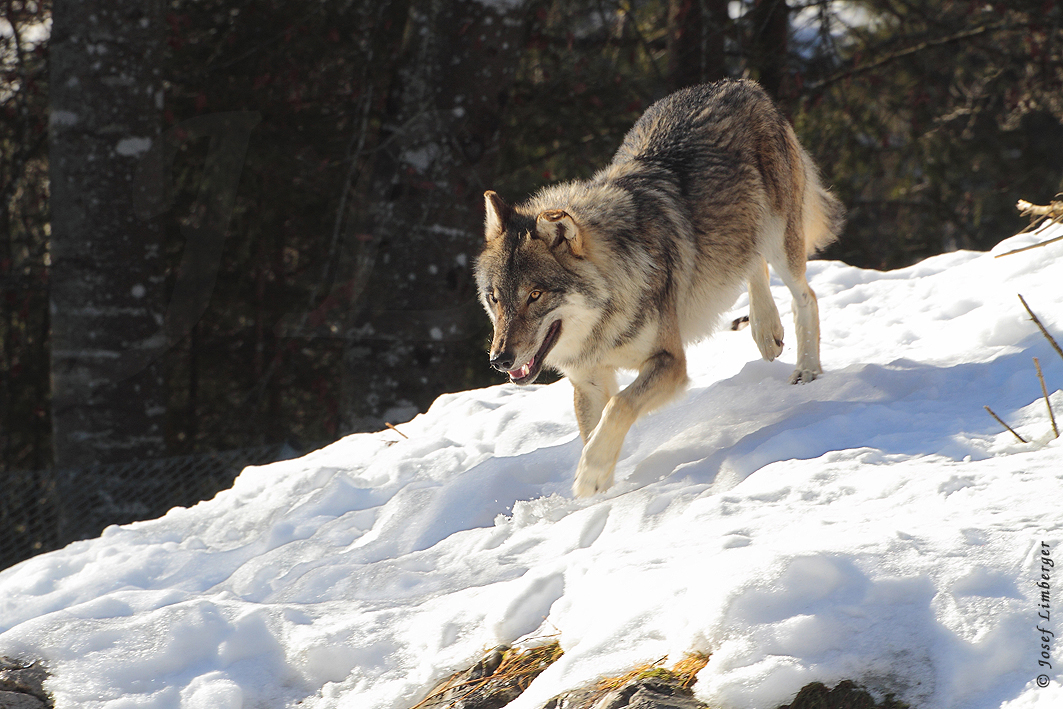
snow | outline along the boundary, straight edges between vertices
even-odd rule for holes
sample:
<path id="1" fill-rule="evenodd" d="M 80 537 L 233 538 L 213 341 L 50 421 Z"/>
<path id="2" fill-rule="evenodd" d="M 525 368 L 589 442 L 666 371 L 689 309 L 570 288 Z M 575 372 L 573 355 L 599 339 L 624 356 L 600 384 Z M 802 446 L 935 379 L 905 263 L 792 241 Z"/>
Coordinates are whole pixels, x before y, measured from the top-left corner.
<path id="1" fill-rule="evenodd" d="M 1063 333 L 1063 242 L 997 259 L 994 255 L 1063 233 L 1054 228 L 1009 239 L 990 253 L 954 252 L 887 274 L 820 260 L 809 265 L 810 280 L 820 298 L 825 376 L 809 385 L 788 386 L 793 350 L 772 364 L 760 360 L 748 331 L 720 333 L 689 351 L 691 388 L 679 401 L 637 422 L 626 440 L 613 490 L 590 500 L 573 500 L 569 491 L 580 448 L 567 382 L 521 389 L 510 384 L 446 396 L 396 431 L 354 435 L 302 458 L 249 469 L 215 499 L 45 554 L 0 573 L 0 655 L 45 659 L 58 707 L 223 709 L 245 707 L 407 709 L 435 682 L 498 644 L 558 639 L 566 653 L 509 706 L 535 709 L 564 689 L 668 655 L 672 663 L 691 650 L 713 654 L 694 689 L 712 707 L 774 709 L 809 682 L 851 680 L 924 708 L 1063 707 L 1055 589 L 1063 530 L 1063 464 L 1031 358 L 1039 357 L 1054 407 L 1063 420 L 1063 363 L 1021 307 L 1020 292 L 1057 340 Z M 1030 442 L 1020 443 L 983 410 L 987 404 Z M 789 304 L 784 287 L 772 284 L 777 303 Z"/>
<path id="2" fill-rule="evenodd" d="M 150 150 L 153 142 L 150 137 L 128 137 L 120 140 L 116 145 L 115 152 L 124 157 L 136 157 Z"/>

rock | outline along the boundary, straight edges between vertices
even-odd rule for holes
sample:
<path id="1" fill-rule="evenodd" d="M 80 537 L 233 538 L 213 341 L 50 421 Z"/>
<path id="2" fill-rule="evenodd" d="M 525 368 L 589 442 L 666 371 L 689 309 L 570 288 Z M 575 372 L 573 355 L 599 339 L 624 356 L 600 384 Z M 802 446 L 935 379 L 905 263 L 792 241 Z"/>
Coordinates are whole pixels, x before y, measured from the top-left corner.
<path id="1" fill-rule="evenodd" d="M 515 650 L 502 646 L 495 648 L 474 665 L 438 683 L 414 709 L 502 709 L 519 696 L 534 678 L 562 654 L 556 642 L 550 645 L 526 650 Z M 672 669 L 655 666 L 642 666 L 622 676 L 597 681 L 553 697 L 540 709 L 709 709 L 709 705 L 695 699 L 691 688 L 695 675 L 708 661 L 708 655 L 692 655 Z M 889 695 L 877 702 L 868 691 L 846 680 L 831 690 L 818 682 L 806 685 L 789 705 L 778 709 L 909 709 L 908 705 Z M 0 709 L 7 709 L 1 702 Z"/>
<path id="2" fill-rule="evenodd" d="M 49 694 L 44 688 L 44 682 L 49 676 L 47 671 L 40 662 L 27 663 L 0 657 L 0 709 L 51 709 L 54 705 Z"/>
<path id="3" fill-rule="evenodd" d="M 505 653 L 509 648 L 505 646 L 499 646 L 487 654 L 473 666 L 448 678 L 433 689 L 425 701 L 417 705 L 418 709 L 498 709 L 519 695 L 519 691 L 513 693 L 512 688 L 497 685 L 497 683 L 480 684 L 494 673 L 501 664 Z"/>
<path id="4" fill-rule="evenodd" d="M 41 700 L 34 696 L 20 692 L 6 691 L 0 691 L 0 709 L 45 709 L 46 705 Z"/>
<path id="5" fill-rule="evenodd" d="M 495 648 L 469 669 L 456 673 L 434 687 L 414 709 L 501 709 L 518 697 L 533 679 L 561 655 L 560 646 L 556 642 L 525 650 L 511 649 L 505 646 Z"/>
<path id="6" fill-rule="evenodd" d="M 568 692 L 551 699 L 542 709 L 709 709 L 707 705 L 695 699 L 690 689 L 681 686 L 679 679 L 664 670 L 644 676 L 631 679 L 618 688 L 604 691 L 597 685 L 589 686 Z"/>
<path id="7" fill-rule="evenodd" d="M 888 695 L 881 701 L 876 701 L 869 692 L 850 681 L 843 681 L 831 690 L 821 683 L 811 683 L 802 688 L 791 704 L 778 708 L 782 709 L 909 709 L 909 705 L 895 699 L 892 695 Z"/>

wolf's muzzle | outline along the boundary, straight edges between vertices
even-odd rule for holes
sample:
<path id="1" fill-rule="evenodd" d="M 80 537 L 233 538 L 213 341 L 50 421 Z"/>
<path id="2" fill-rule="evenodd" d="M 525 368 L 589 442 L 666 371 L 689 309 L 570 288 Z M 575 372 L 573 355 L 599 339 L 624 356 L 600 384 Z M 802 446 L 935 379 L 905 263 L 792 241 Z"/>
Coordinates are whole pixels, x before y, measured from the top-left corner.
<path id="1" fill-rule="evenodd" d="M 507 372 L 513 368 L 515 361 L 515 356 L 509 350 L 498 353 L 498 354 L 490 358 L 490 365 L 497 370 L 501 372 Z"/>

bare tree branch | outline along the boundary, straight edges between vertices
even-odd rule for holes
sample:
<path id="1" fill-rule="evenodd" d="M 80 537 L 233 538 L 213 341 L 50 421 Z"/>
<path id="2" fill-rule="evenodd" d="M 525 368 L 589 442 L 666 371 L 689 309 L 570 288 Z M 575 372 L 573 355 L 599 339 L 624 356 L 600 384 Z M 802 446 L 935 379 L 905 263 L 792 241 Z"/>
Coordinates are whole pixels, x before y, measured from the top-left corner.
<path id="1" fill-rule="evenodd" d="M 999 22 L 966 30 L 944 37 L 924 41 L 916 45 L 888 54 L 868 63 L 842 70 L 819 81 L 808 84 L 805 88 L 806 92 L 820 90 L 841 80 L 871 71 L 903 58 L 910 56 L 929 49 L 967 40 L 987 33 L 1005 29 L 1015 29 L 1017 26 L 1005 21 Z"/>
<path id="2" fill-rule="evenodd" d="M 1019 294 L 1018 297 L 1034 322 L 1062 359 L 1063 357 L 1063 350 L 1037 317 L 1030 308 L 1021 294 Z"/>
<path id="3" fill-rule="evenodd" d="M 1045 401 L 1047 406 L 1051 421 L 1053 430 L 1056 438 L 1060 437 L 1059 431 L 1051 404 L 1038 358 L 1034 357 L 1033 359 Z"/>
<path id="4" fill-rule="evenodd" d="M 984 406 L 984 408 L 993 418 L 1010 432 L 1022 443 L 1028 443 L 1028 441 L 1019 434 L 1010 426 L 1006 423 L 988 406 Z"/>

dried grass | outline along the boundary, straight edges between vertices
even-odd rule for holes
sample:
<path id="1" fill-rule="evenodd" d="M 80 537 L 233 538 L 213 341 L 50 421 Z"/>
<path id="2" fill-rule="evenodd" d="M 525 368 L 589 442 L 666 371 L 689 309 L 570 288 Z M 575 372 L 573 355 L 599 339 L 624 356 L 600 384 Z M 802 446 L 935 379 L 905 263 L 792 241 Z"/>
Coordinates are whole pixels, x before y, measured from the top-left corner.
<path id="1" fill-rule="evenodd" d="M 623 675 L 603 678 L 599 680 L 595 688 L 595 694 L 594 701 L 598 701 L 608 693 L 621 688 L 633 681 L 651 679 L 657 679 L 667 682 L 675 682 L 684 689 L 689 690 L 696 682 L 696 674 L 707 665 L 710 655 L 705 653 L 695 652 L 688 653 L 678 662 L 669 669 L 662 666 L 667 658 L 662 658 L 654 662 L 637 666 Z"/>
<path id="2" fill-rule="evenodd" d="M 706 666 L 711 656 L 705 653 L 696 652 L 694 653 L 687 653 L 684 658 L 673 666 L 672 671 L 680 680 L 681 686 L 685 689 L 690 689 L 696 682 L 696 676 L 698 672 Z"/>

